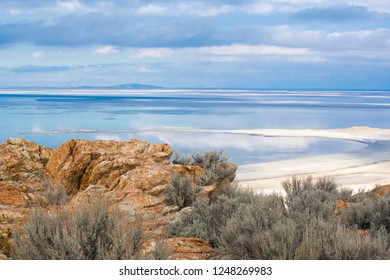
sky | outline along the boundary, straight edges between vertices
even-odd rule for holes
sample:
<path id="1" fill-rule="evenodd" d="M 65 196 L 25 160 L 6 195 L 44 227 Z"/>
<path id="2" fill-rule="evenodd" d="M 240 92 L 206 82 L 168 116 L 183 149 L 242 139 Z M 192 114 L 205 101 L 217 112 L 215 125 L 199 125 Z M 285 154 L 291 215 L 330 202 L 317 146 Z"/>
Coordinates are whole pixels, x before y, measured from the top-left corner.
<path id="1" fill-rule="evenodd" d="M 133 83 L 155 85 L 170 88 L 260 88 L 283 89 L 336 89 L 385 90 L 390 89 L 390 0 L 384 0 L 253 0 L 241 1 L 237 0 L 189 1 L 166 0 L 162 1 L 128 0 L 107 1 L 103 0 L 0 0 L 0 87 L 42 87 L 46 86 L 71 87 L 84 85 L 103 86 Z"/>

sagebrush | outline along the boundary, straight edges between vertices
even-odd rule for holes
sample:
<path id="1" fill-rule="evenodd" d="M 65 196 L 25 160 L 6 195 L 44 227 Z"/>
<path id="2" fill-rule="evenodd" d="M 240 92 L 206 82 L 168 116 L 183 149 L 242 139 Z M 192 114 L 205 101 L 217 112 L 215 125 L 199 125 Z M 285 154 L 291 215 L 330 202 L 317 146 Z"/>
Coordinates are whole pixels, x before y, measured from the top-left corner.
<path id="1" fill-rule="evenodd" d="M 239 190 L 234 186 L 224 194 L 211 201 L 205 199 L 196 201 L 192 207 L 192 211 L 180 218 L 170 225 L 169 232 L 172 236 L 181 236 L 198 237 L 206 240 L 217 250 L 229 258 L 238 259 L 333 259 L 341 260 L 348 259 L 390 259 L 389 211 L 389 196 L 374 199 L 370 196 L 361 196 L 357 204 L 350 190 L 339 190 L 338 184 L 331 178 L 324 177 L 314 182 L 311 177 L 301 178 L 296 178 L 283 182 L 283 186 L 286 192 L 286 196 L 256 194 L 246 190 Z M 336 201 L 341 199 L 356 204 L 340 215 L 336 215 Z M 358 228 L 365 229 L 369 227 L 369 231 L 361 232 Z"/>
<path id="2" fill-rule="evenodd" d="M 91 200 L 87 203 L 72 209 L 60 210 L 54 213 L 49 212 L 37 209 L 32 212 L 23 227 L 18 231 L 14 233 L 14 238 L 13 259 L 50 260 L 87 260 L 110 259 L 116 260 L 127 259 L 136 259 L 147 258 L 142 252 L 142 245 L 145 240 L 145 236 L 140 219 L 132 220 L 123 212 L 116 209 L 110 209 L 108 202 L 101 198 L 96 198 Z"/>
<path id="3" fill-rule="evenodd" d="M 175 205 L 179 207 L 179 208 L 183 208 L 192 205 L 196 198 L 197 194 L 200 190 L 196 185 L 192 183 L 192 179 L 188 176 L 183 176 L 177 173 L 175 173 L 171 181 L 171 184 L 167 187 L 166 192 L 166 200 L 168 205 Z"/>
<path id="4" fill-rule="evenodd" d="M 226 164 L 230 158 L 228 154 L 222 150 L 212 150 L 210 151 L 205 151 L 205 152 L 186 155 L 180 155 L 179 153 L 175 153 L 173 161 L 172 160 L 173 164 L 191 165 L 196 166 L 202 167 L 204 171 L 200 177 L 197 182 L 200 186 L 204 186 L 212 184 L 225 177 L 234 173 L 237 167 L 236 165 L 230 166 Z"/>

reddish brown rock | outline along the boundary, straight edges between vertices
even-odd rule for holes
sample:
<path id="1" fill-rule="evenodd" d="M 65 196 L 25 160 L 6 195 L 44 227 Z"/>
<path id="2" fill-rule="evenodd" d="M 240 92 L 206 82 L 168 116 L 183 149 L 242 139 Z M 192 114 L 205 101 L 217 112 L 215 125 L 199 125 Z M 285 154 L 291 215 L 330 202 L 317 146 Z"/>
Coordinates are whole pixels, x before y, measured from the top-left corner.
<path id="1" fill-rule="evenodd" d="M 182 238 L 177 238 L 167 239 L 167 243 L 173 252 L 171 259 L 178 260 L 204 260 L 213 259 L 217 257 L 217 252 L 212 248 L 210 244 L 203 240 L 198 238 L 190 238 L 180 237 Z"/>
<path id="2" fill-rule="evenodd" d="M 39 197 L 36 193 L 44 189 L 43 178 L 44 168 L 53 150 L 24 139 L 9 138 L 6 142 L 0 144 L 0 234 L 6 236 L 10 236 L 11 229 L 22 222 L 27 214 L 30 210 L 30 205 L 36 202 Z M 2 252 L 4 257 L 4 251 L 0 250 L 0 255 Z"/>
<path id="3" fill-rule="evenodd" d="M 153 239 L 147 240 L 144 244 L 144 253 L 149 254 L 155 250 L 157 246 L 162 244 L 165 250 L 168 254 L 170 260 L 200 260 L 219 259 L 220 255 L 205 241 L 201 239 L 195 238 L 179 237 L 181 238 L 172 238 L 163 240 L 159 239 Z"/>
<path id="4" fill-rule="evenodd" d="M 143 141 L 133 139 L 127 142 L 123 142 L 104 140 L 95 141 L 81 140 L 72 140 L 59 147 L 47 163 L 45 173 L 46 178 L 56 184 L 63 184 L 67 191 L 74 194 L 81 190 L 85 190 L 90 185 L 103 185 L 112 189 L 119 185 L 120 177 L 124 176 L 125 181 L 131 182 L 125 179 L 132 174 L 125 174 L 130 171 L 142 166 L 155 165 L 165 165 L 169 164 L 172 151 L 170 146 L 166 144 L 156 145 Z"/>
<path id="5" fill-rule="evenodd" d="M 6 182 L 0 188 L 0 205 L 6 205 L 16 207 L 27 206 L 29 202 L 30 198 L 25 190 L 20 190 L 12 184 L 10 182 Z"/>
<path id="6" fill-rule="evenodd" d="M 201 176 L 204 172 L 204 171 L 201 167 L 197 166 L 185 165 L 173 165 L 169 167 L 169 171 L 170 170 L 179 174 L 183 176 L 189 176 L 193 178 L 195 180 Z"/>
<path id="7" fill-rule="evenodd" d="M 390 185 L 386 185 L 378 187 L 373 190 L 372 191 L 373 194 L 377 196 L 382 196 L 386 194 L 390 193 Z"/>
<path id="8" fill-rule="evenodd" d="M 4 143 L 0 144 L 0 190 L 6 188 L 12 187 L 21 192 L 30 192 L 44 189 L 43 188 L 42 183 L 44 167 L 52 153 L 52 149 L 42 146 L 30 141 L 22 139 L 10 138 Z"/>

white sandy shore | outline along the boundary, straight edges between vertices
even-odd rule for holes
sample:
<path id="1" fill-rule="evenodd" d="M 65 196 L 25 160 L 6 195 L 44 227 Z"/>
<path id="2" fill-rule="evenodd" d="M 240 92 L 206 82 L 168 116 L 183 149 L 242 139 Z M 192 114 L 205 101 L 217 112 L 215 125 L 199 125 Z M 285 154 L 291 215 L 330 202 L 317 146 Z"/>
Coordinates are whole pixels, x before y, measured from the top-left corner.
<path id="1" fill-rule="evenodd" d="M 351 188 L 355 191 L 362 189 L 368 190 L 372 188 L 377 184 L 390 184 L 390 130 L 379 129 L 364 127 L 352 127 L 354 128 L 325 130 L 261 130 L 245 131 L 252 134 L 268 136 L 309 137 L 320 137 L 351 140 L 368 143 L 367 147 L 357 151 L 341 154 L 325 155 L 256 164 L 245 165 L 239 166 L 237 178 L 241 186 L 248 187 L 256 191 L 265 193 L 276 192 L 283 192 L 281 182 L 294 176 L 303 176 L 310 175 L 315 178 L 320 177 L 325 175 L 334 177 L 343 187 Z"/>

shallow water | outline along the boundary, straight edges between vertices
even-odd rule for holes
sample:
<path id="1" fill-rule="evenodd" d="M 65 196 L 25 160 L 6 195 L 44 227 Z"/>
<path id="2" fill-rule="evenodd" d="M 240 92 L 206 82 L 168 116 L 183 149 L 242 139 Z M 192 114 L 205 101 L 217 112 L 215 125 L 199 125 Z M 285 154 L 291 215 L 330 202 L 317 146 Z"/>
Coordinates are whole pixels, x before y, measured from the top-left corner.
<path id="1" fill-rule="evenodd" d="M 250 163 L 328 153 L 338 153 L 362 148 L 364 145 L 348 141 L 307 138 L 291 138 L 275 137 L 269 138 L 246 135 L 231 135 L 219 133 L 171 132 L 120 133 L 100 133 L 86 134 L 76 133 L 54 134 L 31 134 L 31 132 L 41 132 L 55 130 L 132 130 L 170 126 L 175 127 L 189 127 L 209 129 L 294 128 L 333 128 L 357 126 L 366 126 L 384 128 L 390 128 L 390 94 L 386 92 L 334 92 L 264 91 L 189 91 L 79 91 L 22 92 L 0 91 L 0 142 L 10 137 L 23 137 L 51 147 L 56 147 L 65 141 L 73 138 L 96 139 L 111 139 L 124 140 L 134 137 L 148 140 L 156 143 L 163 142 L 170 143 L 174 149 L 184 153 L 219 148 L 226 149 L 231 155 L 233 160 L 239 163 Z"/>

